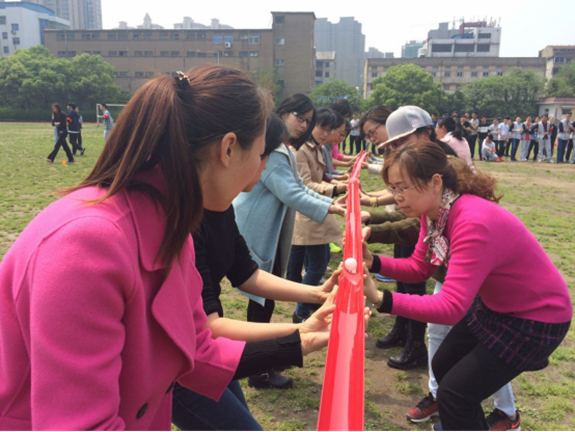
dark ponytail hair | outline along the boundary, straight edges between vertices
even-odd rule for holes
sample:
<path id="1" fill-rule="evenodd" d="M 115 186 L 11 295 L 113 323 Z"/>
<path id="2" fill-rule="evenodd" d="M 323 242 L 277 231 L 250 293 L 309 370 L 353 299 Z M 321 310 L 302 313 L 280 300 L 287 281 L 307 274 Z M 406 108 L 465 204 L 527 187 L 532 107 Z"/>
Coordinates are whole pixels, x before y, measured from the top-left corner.
<path id="1" fill-rule="evenodd" d="M 458 157 L 457 153 L 447 144 L 439 139 L 435 130 L 432 126 L 424 126 L 417 129 L 414 133 L 417 135 L 418 139 L 424 140 L 428 140 L 440 146 L 444 150 L 445 154 L 449 156 Z M 422 135 L 426 135 L 425 137 Z"/>
<path id="2" fill-rule="evenodd" d="M 310 111 L 313 112 L 312 120 L 307 131 L 300 137 L 296 139 L 289 138 L 289 143 L 295 148 L 301 147 L 301 145 L 309 140 L 316 123 L 316 110 L 314 105 L 310 98 L 302 94 L 293 94 L 282 101 L 276 110 L 276 114 L 280 116 L 283 120 L 284 115 L 288 115 L 291 113 L 295 112 L 299 114 L 304 114 Z"/>
<path id="3" fill-rule="evenodd" d="M 199 175 L 212 145 L 228 133 L 234 132 L 242 149 L 249 150 L 257 136 L 263 133 L 266 119 L 272 107 L 271 97 L 254 83 L 246 73 L 229 67 L 210 65 L 191 69 L 188 73 L 189 81 L 183 84 L 178 78 L 162 75 L 149 81 L 137 91 L 120 114 L 104 148 L 91 173 L 78 185 L 62 192 L 67 193 L 86 187 L 93 186 L 105 188 L 106 192 L 103 197 L 92 202 L 97 203 L 115 195 L 125 189 L 143 191 L 156 203 L 164 208 L 166 225 L 162 242 L 157 258 L 167 266 L 178 256 L 189 234 L 197 229 L 201 221 L 203 210 L 203 199 Z M 154 172 L 156 168 L 161 172 L 163 184 L 159 190 L 149 184 L 149 178 L 159 175 Z"/>
<path id="4" fill-rule="evenodd" d="M 431 180 L 434 174 L 440 174 L 445 188 L 448 188 L 459 194 L 468 194 L 475 195 L 498 204 L 503 195 L 495 195 L 496 179 L 484 173 L 475 174 L 463 160 L 446 155 L 441 146 L 429 141 L 418 141 L 403 146 L 391 153 L 385 160 L 382 173 L 383 180 L 389 185 L 389 168 L 397 163 L 409 176 L 414 182 L 419 184 L 416 188 L 420 190 L 424 189 L 426 184 Z"/>
<path id="5" fill-rule="evenodd" d="M 51 107 L 56 108 L 57 112 L 56 115 L 60 115 L 62 112 L 61 105 L 59 103 L 55 103 L 51 105 L 53 106 Z"/>
<path id="6" fill-rule="evenodd" d="M 459 140 L 463 139 L 465 134 L 464 130 L 460 122 L 455 120 L 451 117 L 442 117 L 438 123 L 438 127 L 445 127 L 448 132 L 451 132 L 454 137 Z"/>
<path id="7" fill-rule="evenodd" d="M 351 117 L 353 112 L 350 102 L 346 99 L 343 99 L 343 98 L 336 101 L 332 104 L 331 109 L 335 112 L 341 115 L 346 119 Z M 340 123 L 340 125 L 338 127 L 342 125 Z"/>
<path id="8" fill-rule="evenodd" d="M 289 135 L 286 127 L 284 122 L 278 115 L 274 113 L 270 113 L 267 119 L 266 125 L 266 129 L 265 148 L 262 158 L 271 154 L 275 150 L 283 143 L 289 139 Z"/>

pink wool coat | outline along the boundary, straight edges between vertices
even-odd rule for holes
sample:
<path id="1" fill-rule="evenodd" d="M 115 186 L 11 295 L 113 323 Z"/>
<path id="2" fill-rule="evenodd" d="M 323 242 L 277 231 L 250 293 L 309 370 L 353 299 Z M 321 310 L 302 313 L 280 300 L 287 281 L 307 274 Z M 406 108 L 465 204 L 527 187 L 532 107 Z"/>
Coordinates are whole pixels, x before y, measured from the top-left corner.
<path id="1" fill-rule="evenodd" d="M 90 430 L 171 430 L 171 389 L 175 381 L 211 398 L 218 399 L 234 375 L 245 343 L 220 338 L 213 340 L 210 330 L 204 328 L 206 321 L 201 298 L 202 281 L 196 269 L 192 238 L 188 238 L 178 261 L 173 264 L 168 276 L 164 276 L 164 267 L 156 259 L 164 231 L 163 217 L 146 196 L 136 192 L 123 192 L 98 205 L 87 205 L 83 200 L 96 198 L 103 195 L 102 189 L 85 188 L 63 198 L 46 208 L 26 228 L 5 257 L 0 267 L 0 430 Z"/>

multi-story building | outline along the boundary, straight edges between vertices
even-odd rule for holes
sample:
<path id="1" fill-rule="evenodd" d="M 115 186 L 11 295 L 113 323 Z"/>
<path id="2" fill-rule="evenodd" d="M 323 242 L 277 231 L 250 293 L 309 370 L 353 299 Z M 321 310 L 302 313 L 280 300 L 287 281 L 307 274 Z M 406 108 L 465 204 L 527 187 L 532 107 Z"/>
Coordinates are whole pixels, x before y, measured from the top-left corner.
<path id="1" fill-rule="evenodd" d="M 486 23 L 486 21 L 474 22 L 465 22 L 461 19 L 461 25 L 457 28 L 449 29 L 449 23 L 440 23 L 438 29 L 429 31 L 428 38 L 423 46 L 419 51 L 418 57 L 499 57 L 501 34 L 501 28 L 496 26 L 495 22 Z"/>
<path id="2" fill-rule="evenodd" d="M 436 82 L 440 83 L 445 91 L 453 92 L 461 88 L 465 84 L 490 76 L 502 75 L 511 68 L 518 68 L 524 71 L 533 70 L 540 78 L 545 78 L 546 59 L 535 57 L 513 58 L 491 57 L 487 58 L 483 57 L 423 57 L 425 58 L 407 59 L 402 58 L 396 59 L 368 59 L 365 64 L 363 92 L 364 98 L 369 98 L 373 90 L 373 81 L 377 78 L 386 74 L 390 67 L 398 65 L 415 64 L 431 74 Z"/>
<path id="3" fill-rule="evenodd" d="M 325 52 L 316 52 L 315 73 L 315 86 L 320 85 L 334 79 L 337 79 L 336 72 L 336 53 L 333 51 L 329 51 Z"/>
<path id="4" fill-rule="evenodd" d="M 219 19 L 212 19 L 210 25 L 206 25 L 199 23 L 195 22 L 191 17 L 184 17 L 182 23 L 174 23 L 174 29 L 204 29 L 208 28 L 217 29 L 234 29 L 231 26 L 220 23 Z"/>
<path id="5" fill-rule="evenodd" d="M 45 43 L 45 30 L 50 29 L 69 29 L 69 25 L 68 21 L 57 17 L 53 11 L 41 5 L 25 2 L 0 2 L 0 55 L 3 56 L 9 55 L 17 49 L 25 49 Z"/>
<path id="6" fill-rule="evenodd" d="M 252 72 L 277 69 L 284 96 L 294 93 L 310 93 L 314 83 L 314 64 L 315 60 L 313 42 L 315 15 L 311 12 L 272 12 L 272 29 L 241 29 L 152 30 L 140 29 L 85 31 L 46 31 L 46 46 L 56 56 L 70 58 L 85 52 L 100 55 L 116 69 L 116 82 L 124 91 L 134 92 L 148 79 L 159 74 L 174 74 L 178 70 L 186 71 L 194 66 L 210 63 L 219 63 L 240 68 Z"/>
<path id="7" fill-rule="evenodd" d="M 404 58 L 415 58 L 419 57 L 419 49 L 420 49 L 424 46 L 424 42 L 423 41 L 419 41 L 411 40 L 404 45 L 402 46 L 401 57 Z"/>
<path id="8" fill-rule="evenodd" d="M 56 16 L 70 22 L 71 29 L 84 29 L 93 30 L 102 29 L 102 13 L 101 0 L 28 0 L 31 2 L 42 5 L 55 12 Z"/>
<path id="9" fill-rule="evenodd" d="M 352 17 L 342 17 L 338 23 L 331 23 L 325 18 L 317 19 L 315 26 L 315 46 L 317 51 L 335 51 L 337 58 L 342 60 L 337 62 L 336 69 L 337 79 L 346 81 L 351 84 L 359 88 L 362 84 L 363 78 L 363 70 L 365 46 L 365 37 L 362 33 L 362 25 Z"/>
<path id="10" fill-rule="evenodd" d="M 555 76 L 561 66 L 567 63 L 575 61 L 575 44 L 570 46 L 548 46 L 539 52 L 539 57 L 546 59 L 546 78 L 550 79 Z"/>

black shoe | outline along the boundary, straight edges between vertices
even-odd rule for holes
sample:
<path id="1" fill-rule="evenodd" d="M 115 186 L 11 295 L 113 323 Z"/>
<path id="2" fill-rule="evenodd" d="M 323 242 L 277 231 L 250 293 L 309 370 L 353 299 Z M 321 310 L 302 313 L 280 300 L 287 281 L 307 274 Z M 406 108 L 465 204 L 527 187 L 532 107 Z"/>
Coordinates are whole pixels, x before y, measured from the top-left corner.
<path id="1" fill-rule="evenodd" d="M 293 387 L 293 382 L 292 378 L 281 375 L 277 373 L 273 370 L 269 370 L 268 372 L 261 374 L 248 377 L 248 386 L 255 388 L 262 389 L 274 388 L 277 389 L 288 389 Z"/>
<path id="2" fill-rule="evenodd" d="M 409 338 L 402 352 L 399 355 L 393 356 L 388 359 L 387 363 L 389 367 L 402 370 L 406 370 L 427 365 L 428 361 L 428 354 L 427 349 L 423 341 L 419 342 L 415 342 Z"/>
<path id="3" fill-rule="evenodd" d="M 292 321 L 294 324 L 298 324 L 303 322 L 305 320 L 301 318 L 294 312 L 292 316 Z"/>
<path id="4" fill-rule="evenodd" d="M 85 152 L 85 148 L 81 148 L 80 153 L 81 156 L 83 156 Z"/>
<path id="5" fill-rule="evenodd" d="M 397 317 L 394 327 L 391 331 L 387 336 L 378 338 L 376 342 L 376 345 L 378 348 L 385 349 L 395 346 L 399 346 L 404 344 L 407 338 L 407 320 L 402 317 Z"/>

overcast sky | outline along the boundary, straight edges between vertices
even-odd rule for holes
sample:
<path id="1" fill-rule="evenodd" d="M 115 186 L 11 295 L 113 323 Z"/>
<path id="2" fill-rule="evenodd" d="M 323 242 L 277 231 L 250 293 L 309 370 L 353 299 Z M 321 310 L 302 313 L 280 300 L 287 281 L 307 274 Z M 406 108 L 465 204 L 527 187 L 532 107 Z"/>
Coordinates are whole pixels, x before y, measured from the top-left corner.
<path id="1" fill-rule="evenodd" d="M 429 30 L 437 27 L 439 22 L 458 22 L 463 17 L 468 21 L 484 19 L 500 19 L 502 30 L 502 41 L 500 55 L 504 57 L 537 56 L 539 50 L 548 45 L 575 45 L 575 0 L 537 1 L 533 0 L 513 1 L 490 0 L 462 1 L 447 0 L 437 1 L 405 0 L 351 1 L 269 0 L 260 2 L 231 0 L 194 1 L 178 0 L 102 0 L 103 24 L 105 29 L 117 27 L 119 21 L 127 21 L 130 26 L 141 25 L 145 14 L 149 13 L 153 22 L 172 30 L 174 23 L 183 21 L 183 16 L 190 16 L 194 21 L 208 25 L 213 17 L 237 29 L 246 28 L 271 28 L 271 11 L 313 11 L 317 18 L 327 18 L 332 22 L 338 22 L 340 17 L 352 16 L 362 24 L 362 30 L 366 37 L 366 48 L 374 47 L 384 52 L 394 52 L 396 57 L 400 57 L 402 45 L 409 40 L 424 40 Z"/>

